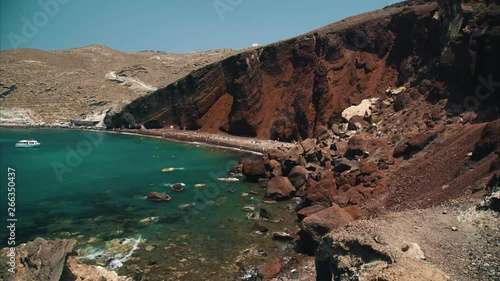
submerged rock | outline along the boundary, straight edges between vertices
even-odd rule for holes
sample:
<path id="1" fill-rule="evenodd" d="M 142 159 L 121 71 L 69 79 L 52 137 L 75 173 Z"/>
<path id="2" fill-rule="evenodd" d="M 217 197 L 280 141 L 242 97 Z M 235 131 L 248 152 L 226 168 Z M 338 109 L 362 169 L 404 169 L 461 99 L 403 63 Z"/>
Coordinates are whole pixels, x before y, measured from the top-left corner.
<path id="1" fill-rule="evenodd" d="M 292 240 L 294 239 L 292 235 L 286 232 L 273 232 L 272 236 L 273 240 L 288 241 Z"/>
<path id="2" fill-rule="evenodd" d="M 149 194 L 148 192 L 147 198 L 148 200 L 156 202 L 164 201 L 168 201 L 171 200 L 171 196 L 165 193 L 155 192 L 150 192 Z"/>
<path id="3" fill-rule="evenodd" d="M 253 211 L 255 210 L 255 206 L 254 206 L 248 205 L 250 206 L 243 206 L 242 209 L 244 211 Z"/>
<path id="4" fill-rule="evenodd" d="M 185 184 L 181 183 L 175 183 L 177 184 L 173 184 L 170 186 L 172 190 L 179 192 L 183 191 L 185 186 Z"/>
<path id="5" fill-rule="evenodd" d="M 264 208 L 260 208 L 259 214 L 260 218 L 267 219 L 271 219 L 271 216 L 269 212 Z"/>
<path id="6" fill-rule="evenodd" d="M 257 232 L 262 233 L 268 232 L 268 228 L 262 225 L 257 222 L 255 222 L 252 226 L 252 231 L 253 231 Z"/>
<path id="7" fill-rule="evenodd" d="M 159 217 L 149 217 L 145 218 L 139 221 L 142 223 L 154 223 L 158 221 Z"/>

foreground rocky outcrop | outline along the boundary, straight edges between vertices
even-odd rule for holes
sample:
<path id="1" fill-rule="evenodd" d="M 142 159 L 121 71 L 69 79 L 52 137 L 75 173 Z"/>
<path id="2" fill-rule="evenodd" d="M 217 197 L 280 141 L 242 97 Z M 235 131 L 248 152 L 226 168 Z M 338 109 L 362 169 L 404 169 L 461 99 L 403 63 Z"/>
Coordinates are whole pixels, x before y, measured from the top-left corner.
<path id="1" fill-rule="evenodd" d="M 360 220 L 350 223 L 349 227 L 332 232 L 325 236 L 316 251 L 316 260 L 317 280 L 453 280 L 496 280 L 500 275 L 500 260 L 499 255 L 500 245 L 494 243 L 500 236 L 500 228 L 498 213 L 490 209 L 476 208 L 474 201 L 466 201 L 446 203 L 436 207 L 420 210 L 410 210 L 389 213 L 370 220 Z M 499 195 L 495 192 L 485 198 L 485 205 L 489 205 L 489 198 Z"/>
<path id="2" fill-rule="evenodd" d="M 38 238 L 31 242 L 21 244 L 15 248 L 15 259 L 11 260 L 10 254 L 11 252 L 10 248 L 3 248 L 0 252 L 0 275 L 3 280 L 36 280 L 59 281 L 94 280 L 121 281 L 130 281 L 133 279 L 119 276 L 114 272 L 98 266 L 91 266 L 78 263 L 74 258 L 76 254 L 73 250 L 77 240 L 57 239 L 53 241 L 48 241 L 42 238 Z M 15 273 L 10 272 L 8 268 L 15 268 Z"/>
<path id="3" fill-rule="evenodd" d="M 317 250 L 316 257 L 316 264 L 317 276 L 316 280 L 321 281 L 329 281 L 334 280 L 338 281 L 357 280 L 379 280 L 396 281 L 401 280 L 442 281 L 449 280 L 448 276 L 442 271 L 423 261 L 425 258 L 418 244 L 410 242 L 404 242 L 397 246 L 398 241 L 385 241 L 383 236 L 373 236 L 373 233 L 346 231 L 341 230 L 331 233 L 325 237 Z"/>

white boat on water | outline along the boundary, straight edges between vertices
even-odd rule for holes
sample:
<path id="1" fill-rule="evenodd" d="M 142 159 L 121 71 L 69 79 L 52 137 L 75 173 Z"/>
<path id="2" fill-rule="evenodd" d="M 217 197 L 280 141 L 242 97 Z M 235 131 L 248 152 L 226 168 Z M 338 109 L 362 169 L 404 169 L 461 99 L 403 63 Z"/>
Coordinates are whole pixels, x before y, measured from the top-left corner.
<path id="1" fill-rule="evenodd" d="M 220 177 L 216 179 L 219 181 L 224 182 L 235 182 L 239 181 L 239 179 L 234 177 L 222 178 L 224 177 Z"/>
<path id="2" fill-rule="evenodd" d="M 15 147 L 26 148 L 37 147 L 42 146 L 40 145 L 42 144 L 37 141 L 32 139 L 30 140 L 21 140 L 16 143 Z"/>

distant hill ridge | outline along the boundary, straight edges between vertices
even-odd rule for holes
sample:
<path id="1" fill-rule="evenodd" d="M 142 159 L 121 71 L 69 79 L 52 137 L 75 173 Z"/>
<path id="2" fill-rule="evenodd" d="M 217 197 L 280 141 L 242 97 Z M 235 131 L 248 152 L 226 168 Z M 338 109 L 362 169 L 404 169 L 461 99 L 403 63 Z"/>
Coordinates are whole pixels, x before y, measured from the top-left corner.
<path id="1" fill-rule="evenodd" d="M 230 49 L 215 50 L 185 54 L 177 54 L 162 52 L 122 52 L 100 45 L 91 45 L 83 47 L 65 50 L 45 51 L 34 49 L 16 49 L 0 52 L 0 106 L 3 110 L 0 124 L 28 124 L 28 121 L 19 123 L 19 115 L 28 110 L 38 117 L 35 119 L 42 123 L 66 123 L 73 119 L 80 119 L 96 115 L 109 110 L 118 110 L 135 99 L 181 78 L 194 70 L 225 58 L 238 52 Z"/>

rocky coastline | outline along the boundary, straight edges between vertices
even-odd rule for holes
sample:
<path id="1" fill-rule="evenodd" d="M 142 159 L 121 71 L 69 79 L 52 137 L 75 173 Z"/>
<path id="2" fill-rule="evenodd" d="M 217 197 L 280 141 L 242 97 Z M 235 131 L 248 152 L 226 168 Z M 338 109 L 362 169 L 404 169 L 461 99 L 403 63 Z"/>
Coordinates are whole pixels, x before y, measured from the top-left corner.
<path id="1" fill-rule="evenodd" d="M 252 152 L 258 156 L 242 159 L 230 172 L 244 175 L 246 180 L 259 185 L 267 203 L 300 201 L 287 210 L 296 217 L 297 231 L 274 231 L 271 238 L 295 245 L 295 255 L 268 258 L 260 267 L 246 268 L 237 261 L 230 267 L 244 275 L 244 280 L 392 280 L 498 280 L 500 276 L 500 214 L 500 120 L 498 95 L 494 94 L 500 80 L 498 51 L 500 43 L 498 1 L 439 1 L 411 0 L 371 13 L 347 19 L 331 26 L 285 41 L 245 51 L 200 68 L 174 83 L 136 99 L 118 111 L 108 112 L 103 121 L 108 128 L 97 131 L 135 135 Z M 72 252 L 74 240 L 37 240 L 19 246 L 18 266 L 27 279 L 76 280 L 90 271 L 110 280 L 129 280 L 112 272 L 75 263 Z M 259 222 L 270 217 L 263 210 L 248 219 L 256 220 L 251 231 L 267 232 Z M 241 255 L 259 255 L 259 250 L 249 249 Z M 474 108 L 467 102 L 478 100 Z"/>
<path id="2" fill-rule="evenodd" d="M 204 132 L 184 130 L 172 129 L 109 129 L 93 127 L 64 126 L 56 125 L 10 125 L 0 124 L 0 127 L 9 128 L 48 130 L 62 130 L 87 131 L 117 134 L 132 135 L 142 137 L 146 137 L 190 144 L 195 145 L 209 146 L 219 149 L 231 150 L 260 155 L 270 149 L 285 147 L 292 147 L 294 144 L 283 142 L 228 135 L 229 134 L 217 134 Z"/>
<path id="3" fill-rule="evenodd" d="M 500 245 L 485 246 L 500 237 L 500 229 L 496 227 L 498 219 L 498 171 L 493 156 L 499 146 L 497 121 L 482 125 L 475 131 L 470 132 L 473 142 L 463 151 L 471 151 L 472 155 L 461 155 L 467 159 L 487 160 L 490 166 L 486 174 L 478 176 L 489 180 L 475 187 L 468 187 L 469 196 L 463 201 L 456 201 L 453 193 L 446 198 L 438 197 L 430 209 L 421 210 L 418 206 L 404 207 L 404 203 L 394 205 L 390 199 L 394 194 L 390 174 L 400 169 L 394 164 L 400 161 L 420 162 L 433 155 L 428 155 L 431 149 L 439 149 L 440 142 L 447 143 L 442 139 L 429 136 L 428 130 L 420 134 L 424 137 L 407 137 L 409 141 L 388 145 L 390 137 L 379 137 L 376 133 L 339 131 L 328 130 L 319 138 L 312 138 L 283 147 L 276 144 L 256 158 L 242 160 L 231 172 L 243 173 L 247 181 L 257 183 L 264 189 L 264 201 L 287 201 L 293 198 L 302 198 L 292 212 L 297 215 L 298 232 L 272 233 L 277 238 L 295 242 L 297 254 L 267 260 L 261 267 L 241 269 L 248 280 L 312 280 L 331 280 L 332 276 L 343 276 L 341 280 L 349 280 L 355 276 L 367 276 L 389 280 L 398 280 L 402 277 L 420 280 L 449 280 L 450 276 L 460 279 L 466 275 L 445 269 L 450 264 L 445 261 L 446 250 L 433 251 L 430 243 L 422 237 L 418 229 L 436 228 L 431 235 L 436 239 L 444 239 L 451 234 L 463 239 L 467 235 L 479 235 L 485 238 L 484 242 L 471 245 L 469 251 L 474 252 L 479 249 L 484 256 L 483 261 L 491 263 L 491 267 L 486 270 L 475 271 L 474 266 L 465 271 L 485 280 L 496 275 L 499 262 L 495 258 Z M 20 246 L 17 252 L 32 257 L 29 249 L 42 248 L 52 255 L 57 252 L 63 262 L 57 265 L 43 257 L 38 263 L 47 265 L 48 273 L 58 275 L 61 267 L 60 280 L 75 280 L 91 271 L 98 281 L 103 276 L 109 280 L 130 280 L 104 268 L 82 264 L 75 259 L 74 240 L 46 241 L 39 239 Z M 471 124 L 449 124 L 443 119 L 443 127 L 435 132 L 441 136 L 453 137 L 478 126 Z M 413 152 L 411 159 L 403 160 L 399 152 L 410 143 L 416 143 L 415 139 L 422 139 L 419 149 L 423 153 Z M 42 280 L 43 271 L 32 271 L 21 255 L 18 262 L 28 279 Z M 396 239 L 389 229 L 397 229 L 407 240 Z M 186 138 L 181 141 L 191 141 L 187 135 L 199 133 L 182 131 Z M 143 136 L 158 137 L 159 132 L 148 132 Z M 482 196 L 491 194 L 482 205 L 478 203 Z M 443 218 L 436 222 L 431 221 L 438 213 Z M 352 260 L 353 264 L 344 264 L 343 259 Z M 144 135 L 140 130 L 135 130 L 135 134 Z M 464 258 L 463 253 L 456 253 L 459 257 Z M 443 193 L 450 193 L 444 187 Z"/>

